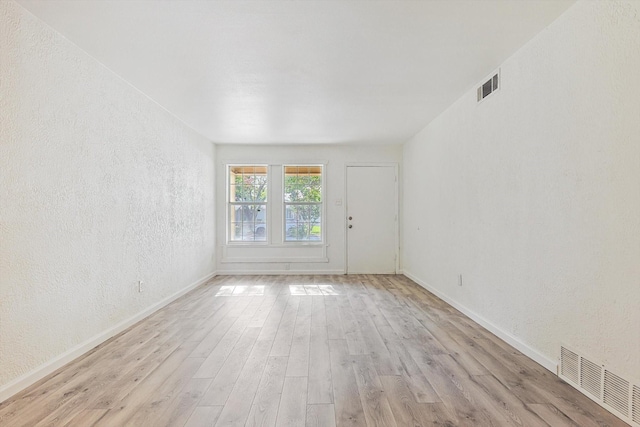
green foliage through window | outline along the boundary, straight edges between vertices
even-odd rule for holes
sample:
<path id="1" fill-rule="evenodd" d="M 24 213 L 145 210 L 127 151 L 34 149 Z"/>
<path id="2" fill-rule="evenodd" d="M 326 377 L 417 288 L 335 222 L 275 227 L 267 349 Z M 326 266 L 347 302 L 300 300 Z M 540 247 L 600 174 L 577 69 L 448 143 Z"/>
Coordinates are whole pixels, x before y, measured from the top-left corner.
<path id="1" fill-rule="evenodd" d="M 285 220 L 285 241 L 322 241 L 322 188 L 323 168 L 320 164 L 310 166 L 284 166 L 284 188 Z"/>

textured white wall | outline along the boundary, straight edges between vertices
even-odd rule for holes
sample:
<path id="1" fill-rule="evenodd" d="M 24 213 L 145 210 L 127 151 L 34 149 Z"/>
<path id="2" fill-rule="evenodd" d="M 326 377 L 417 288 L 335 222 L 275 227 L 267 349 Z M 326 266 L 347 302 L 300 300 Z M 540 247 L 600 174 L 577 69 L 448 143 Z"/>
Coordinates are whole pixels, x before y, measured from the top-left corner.
<path id="1" fill-rule="evenodd" d="M 274 146 L 254 145 L 217 145 L 217 214 L 218 266 L 218 272 L 230 272 L 247 271 L 284 273 L 288 263 L 290 271 L 300 274 L 312 272 L 343 273 L 345 268 L 345 165 L 351 163 L 401 163 L 402 155 L 402 146 L 396 145 L 362 147 L 364 146 L 318 145 L 292 146 L 288 145 Z M 305 163 L 326 163 L 325 176 L 325 188 L 326 218 L 325 226 L 328 262 L 318 263 L 286 262 L 293 256 L 323 257 L 321 248 L 300 247 L 291 249 L 280 247 L 246 248 L 230 245 L 226 248 L 226 199 L 226 172 L 225 163 L 260 163 L 274 165 L 273 177 L 274 185 L 281 189 L 281 164 L 295 164 L 296 162 Z M 281 193 L 273 193 L 269 199 L 272 206 L 272 214 L 277 221 L 281 221 Z M 225 252 L 227 257 L 268 258 L 274 262 L 229 263 L 224 261 Z M 281 229 L 273 231 L 273 243 L 281 245 Z M 342 205 L 336 206 L 336 200 L 342 200 Z"/>
<path id="2" fill-rule="evenodd" d="M 0 2 L 0 387 L 192 284 L 215 270 L 214 247 L 214 146 L 12 1 Z M 136 280 L 145 280 L 144 293 L 138 293 Z"/>
<path id="3" fill-rule="evenodd" d="M 622 375 L 636 380 L 640 379 L 640 128 L 640 2 L 602 2 L 580 1 L 503 64 L 501 90 L 477 105 L 475 87 L 404 146 L 404 270 L 452 300 L 468 308 L 552 361 L 557 359 L 561 342 L 578 350 Z M 464 275 L 464 286 L 457 286 L 459 272 Z"/>

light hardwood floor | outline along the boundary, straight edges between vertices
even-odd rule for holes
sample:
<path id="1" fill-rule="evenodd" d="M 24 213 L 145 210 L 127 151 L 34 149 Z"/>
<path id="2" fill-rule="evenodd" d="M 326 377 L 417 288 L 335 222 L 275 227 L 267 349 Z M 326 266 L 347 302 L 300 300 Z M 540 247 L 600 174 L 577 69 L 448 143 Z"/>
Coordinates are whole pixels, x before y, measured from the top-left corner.
<path id="1" fill-rule="evenodd" d="M 404 276 L 351 275 L 347 276 L 221 276 L 202 286 L 7 401 L 0 405 L 0 425 L 5 426 L 380 426 L 616 426 L 625 424 L 558 379 L 558 378 Z"/>

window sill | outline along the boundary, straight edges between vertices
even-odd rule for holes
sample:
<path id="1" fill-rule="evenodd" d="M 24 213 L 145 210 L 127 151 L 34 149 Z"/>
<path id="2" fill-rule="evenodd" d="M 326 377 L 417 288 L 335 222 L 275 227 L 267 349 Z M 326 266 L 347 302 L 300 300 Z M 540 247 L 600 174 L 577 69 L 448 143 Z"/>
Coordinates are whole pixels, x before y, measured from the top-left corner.
<path id="1" fill-rule="evenodd" d="M 241 247 L 250 248 L 287 248 L 304 246 L 305 247 L 327 247 L 330 245 L 320 242 L 289 242 L 278 244 L 270 244 L 267 242 L 258 243 L 256 242 L 229 242 L 224 245 L 227 247 L 232 247 L 237 248 Z"/>
<path id="2" fill-rule="evenodd" d="M 240 257 L 236 258 L 224 258 L 220 261 L 225 264 L 230 263 L 329 263 L 329 258 L 315 257 L 306 258 L 296 257 L 291 258 L 289 257 L 272 257 L 268 258 L 252 257 L 248 258 L 244 257 Z"/>
<path id="3" fill-rule="evenodd" d="M 269 245 L 269 243 L 265 241 L 266 242 L 250 242 L 234 241 L 232 242 L 228 242 L 223 246 L 230 247 L 238 247 L 255 248 L 274 247 L 271 245 Z"/>

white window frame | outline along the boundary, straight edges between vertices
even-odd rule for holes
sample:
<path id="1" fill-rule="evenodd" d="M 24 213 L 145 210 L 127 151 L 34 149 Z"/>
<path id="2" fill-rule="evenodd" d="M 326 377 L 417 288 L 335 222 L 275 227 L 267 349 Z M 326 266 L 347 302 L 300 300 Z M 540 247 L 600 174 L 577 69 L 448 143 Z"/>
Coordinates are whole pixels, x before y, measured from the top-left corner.
<path id="1" fill-rule="evenodd" d="M 307 163 L 289 162 L 282 165 L 281 173 L 282 173 L 281 195 L 282 205 L 282 241 L 284 245 L 323 245 L 326 240 L 326 190 L 326 163 Z M 285 201 L 286 167 L 320 167 L 321 171 L 321 202 L 289 202 Z M 320 225 L 321 225 L 321 240 L 287 240 L 287 205 L 320 205 L 321 217 Z"/>
<path id="2" fill-rule="evenodd" d="M 226 243 L 229 245 L 261 245 L 259 246 L 268 245 L 270 241 L 270 216 L 269 201 L 272 196 L 271 191 L 271 180 L 270 165 L 263 163 L 228 163 L 225 168 L 226 174 L 226 192 L 226 203 L 225 201 L 226 212 L 225 216 L 226 220 Z M 231 191 L 230 172 L 233 167 L 264 167 L 266 171 L 267 186 L 266 184 L 267 196 L 265 201 L 253 202 L 231 202 Z M 232 206 L 241 206 L 244 205 L 265 205 L 265 240 L 232 240 L 233 233 L 232 229 L 230 212 Z"/>

